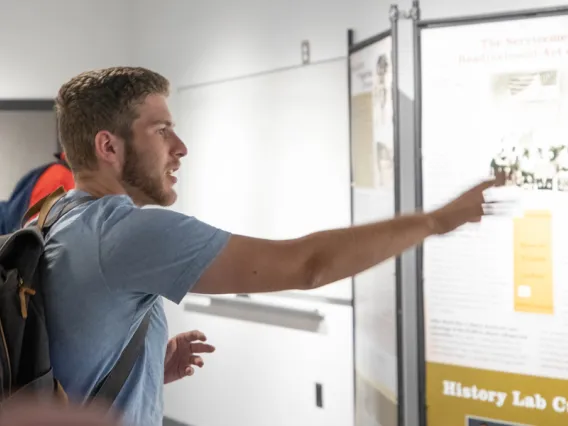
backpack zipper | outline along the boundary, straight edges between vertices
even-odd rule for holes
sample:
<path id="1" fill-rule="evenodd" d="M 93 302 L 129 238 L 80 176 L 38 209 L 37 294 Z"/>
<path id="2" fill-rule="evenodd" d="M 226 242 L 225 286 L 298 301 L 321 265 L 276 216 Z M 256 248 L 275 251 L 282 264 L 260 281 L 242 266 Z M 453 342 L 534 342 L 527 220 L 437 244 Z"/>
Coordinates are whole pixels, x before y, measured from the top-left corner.
<path id="1" fill-rule="evenodd" d="M 35 295 L 36 292 L 33 289 L 26 287 L 22 279 L 20 277 L 19 279 L 19 294 L 21 314 L 24 319 L 27 319 L 28 314 L 27 305 L 26 295 Z"/>
<path id="2" fill-rule="evenodd" d="M 8 390 L 10 396 L 11 394 L 11 386 L 12 378 L 11 365 L 9 353 L 7 348 L 7 344 L 4 332 L 3 326 L 1 320 L 0 323 L 0 332 L 2 339 L 5 351 L 5 355 L 7 360 L 8 372 Z"/>

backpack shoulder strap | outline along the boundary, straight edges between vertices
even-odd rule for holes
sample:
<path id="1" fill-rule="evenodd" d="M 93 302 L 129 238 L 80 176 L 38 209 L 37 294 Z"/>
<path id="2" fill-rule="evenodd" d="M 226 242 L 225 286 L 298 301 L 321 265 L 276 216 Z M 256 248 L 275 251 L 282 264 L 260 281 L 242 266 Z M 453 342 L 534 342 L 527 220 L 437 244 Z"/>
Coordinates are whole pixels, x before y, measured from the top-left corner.
<path id="1" fill-rule="evenodd" d="M 45 236 L 49 230 L 60 218 L 73 209 L 78 206 L 89 201 L 95 200 L 96 198 L 92 196 L 84 196 L 65 204 L 57 214 L 49 217 L 50 212 L 55 205 L 66 193 L 62 186 L 55 191 L 40 200 L 30 208 L 28 210 L 22 219 L 21 226 L 22 228 L 34 216 L 39 213 L 39 217 L 37 222 L 37 226 Z"/>
<path id="2" fill-rule="evenodd" d="M 54 224 L 66 214 L 76 207 L 87 202 L 95 200 L 96 198 L 92 196 L 88 195 L 89 196 L 84 196 L 67 203 L 61 208 L 57 215 L 52 215 L 49 219 L 45 220 L 43 225 L 41 229 L 44 235 L 46 235 Z M 38 225 L 39 227 L 39 220 Z"/>
<path id="3" fill-rule="evenodd" d="M 35 204 L 28 209 L 24 215 L 21 222 L 21 228 L 33 217 L 39 213 L 40 214 L 37 225 L 42 230 L 48 215 L 52 208 L 65 194 L 65 189 L 61 186 L 54 191 L 41 199 Z"/>
<path id="4" fill-rule="evenodd" d="M 90 400 L 97 399 L 104 399 L 112 403 L 118 395 L 132 371 L 138 357 L 142 351 L 152 312 L 150 308 L 135 333 L 122 353 L 119 359 L 113 368 L 95 388 L 89 398 Z"/>

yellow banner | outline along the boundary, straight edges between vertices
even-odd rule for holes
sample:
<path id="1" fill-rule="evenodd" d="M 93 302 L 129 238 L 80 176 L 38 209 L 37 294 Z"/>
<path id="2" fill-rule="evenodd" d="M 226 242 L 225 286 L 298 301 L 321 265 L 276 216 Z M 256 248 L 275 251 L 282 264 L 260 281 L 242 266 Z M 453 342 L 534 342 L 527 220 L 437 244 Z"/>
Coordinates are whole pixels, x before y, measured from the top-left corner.
<path id="1" fill-rule="evenodd" d="M 515 311 L 540 314 L 554 314 L 553 276 L 551 214 L 547 211 L 529 211 L 521 218 L 515 219 L 514 226 L 514 287 L 515 291 L 514 300 Z"/>
<path id="2" fill-rule="evenodd" d="M 427 362 L 426 375 L 427 426 L 505 426 L 516 425 L 539 426 L 568 426 L 568 381 L 469 368 Z"/>

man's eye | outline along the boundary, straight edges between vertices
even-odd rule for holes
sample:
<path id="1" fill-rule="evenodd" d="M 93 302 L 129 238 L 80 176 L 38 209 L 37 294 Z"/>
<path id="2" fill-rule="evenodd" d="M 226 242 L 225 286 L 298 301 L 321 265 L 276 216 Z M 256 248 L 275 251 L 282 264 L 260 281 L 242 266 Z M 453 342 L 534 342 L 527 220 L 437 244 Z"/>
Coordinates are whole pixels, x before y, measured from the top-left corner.
<path id="1" fill-rule="evenodd" d="M 165 136 L 167 135 L 167 129 L 163 128 L 161 129 L 159 129 L 158 132 L 160 135 Z"/>

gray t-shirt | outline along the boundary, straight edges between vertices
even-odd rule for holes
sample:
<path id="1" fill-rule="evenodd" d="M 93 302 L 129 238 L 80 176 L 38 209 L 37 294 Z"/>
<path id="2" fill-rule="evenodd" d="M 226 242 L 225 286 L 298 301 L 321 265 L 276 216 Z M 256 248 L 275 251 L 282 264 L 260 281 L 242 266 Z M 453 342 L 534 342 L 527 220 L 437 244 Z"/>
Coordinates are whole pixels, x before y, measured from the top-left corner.
<path id="1" fill-rule="evenodd" d="M 162 426 L 163 414 L 164 359 L 168 332 L 162 296 L 178 304 L 226 244 L 230 234 L 190 217 L 165 209 L 136 207 L 128 196 L 116 195 L 101 198 L 78 206 L 59 220 L 48 235 L 46 243 L 45 299 L 47 323 L 54 374 L 61 382 L 71 400 L 83 402 L 97 384 L 112 368 L 148 310 L 153 310 L 144 349 L 114 406 L 124 412 L 124 423 L 128 425 Z M 70 192 L 52 210 L 55 214 L 65 202 L 88 194 L 75 190 Z"/>

